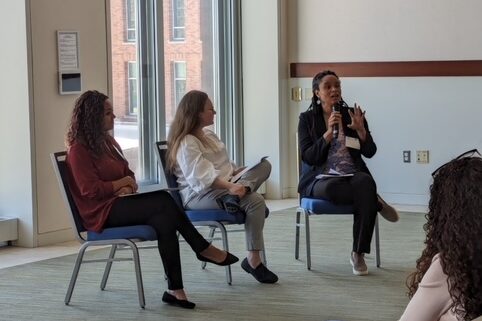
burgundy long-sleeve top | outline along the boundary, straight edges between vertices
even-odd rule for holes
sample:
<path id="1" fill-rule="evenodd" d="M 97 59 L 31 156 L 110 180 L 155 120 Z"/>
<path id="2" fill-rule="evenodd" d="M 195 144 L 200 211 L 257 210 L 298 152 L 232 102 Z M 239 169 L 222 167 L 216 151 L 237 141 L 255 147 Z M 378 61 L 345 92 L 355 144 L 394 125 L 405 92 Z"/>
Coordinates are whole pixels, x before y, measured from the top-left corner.
<path id="1" fill-rule="evenodd" d="M 69 170 L 69 185 L 73 198 L 83 222 L 83 226 L 88 230 L 98 232 L 102 231 L 105 222 L 109 214 L 114 201 L 118 196 L 115 195 L 112 182 L 127 176 L 132 176 L 134 179 L 134 174 L 128 167 L 128 163 L 123 156 L 119 144 L 110 135 L 106 143 L 108 151 L 99 156 L 95 156 L 87 146 L 80 142 L 74 142 L 70 147 L 67 154 L 66 163 Z"/>

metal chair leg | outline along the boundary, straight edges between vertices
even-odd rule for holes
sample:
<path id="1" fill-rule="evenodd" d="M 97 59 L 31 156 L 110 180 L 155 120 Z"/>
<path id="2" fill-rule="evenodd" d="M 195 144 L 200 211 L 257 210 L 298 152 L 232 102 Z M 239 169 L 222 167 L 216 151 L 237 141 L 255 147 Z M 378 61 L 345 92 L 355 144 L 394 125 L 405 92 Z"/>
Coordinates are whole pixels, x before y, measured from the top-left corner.
<path id="1" fill-rule="evenodd" d="M 375 223 L 375 234 L 376 252 L 376 266 L 379 268 L 381 264 L 380 253 L 380 248 L 379 229 L 379 224 L 378 215 L 377 215 Z"/>
<path id="2" fill-rule="evenodd" d="M 306 237 L 306 244 L 307 262 L 307 269 L 310 270 L 311 268 L 311 257 L 310 238 L 310 230 L 309 219 L 309 215 L 305 210 L 304 215 L 305 213 L 305 219 L 306 233 L 305 231 Z"/>
<path id="3" fill-rule="evenodd" d="M 102 291 L 103 290 L 105 289 L 107 281 L 109 276 L 113 261 L 112 261 L 115 255 L 117 249 L 117 245 L 115 244 L 114 243 L 111 247 L 111 249 L 109 255 L 109 259 L 106 265 L 101 283 L 100 287 Z"/>
<path id="4" fill-rule="evenodd" d="M 211 243 L 212 243 L 214 236 L 216 228 L 216 227 L 211 226 L 210 229 L 208 236 L 208 242 Z M 207 264 L 207 262 L 202 262 L 201 267 L 202 269 L 206 269 L 205 268 Z"/>
<path id="5" fill-rule="evenodd" d="M 223 245 L 223 250 L 228 251 L 229 251 L 228 238 L 226 229 L 224 225 L 220 223 L 219 222 L 218 228 L 220 229 Z M 229 265 L 225 266 L 227 283 L 230 285 L 232 284 L 232 279 L 231 266 Z"/>
<path id="6" fill-rule="evenodd" d="M 299 248 L 300 230 L 300 220 L 301 212 L 299 208 L 296 213 L 295 230 L 295 259 L 299 259 Z"/>
<path id="7" fill-rule="evenodd" d="M 71 278 L 65 298 L 64 302 L 67 306 L 69 304 L 78 275 L 80 268 L 85 252 L 86 248 L 90 245 L 86 244 L 83 244 L 79 250 L 79 251 L 74 267 Z"/>
<path id="8" fill-rule="evenodd" d="M 130 242 L 125 245 L 127 245 L 132 249 L 133 255 L 134 266 L 136 275 L 137 287 L 138 291 L 139 303 L 140 306 L 143 310 L 145 307 L 145 299 L 143 285 L 141 270 L 139 255 L 138 249 L 134 242 Z"/>

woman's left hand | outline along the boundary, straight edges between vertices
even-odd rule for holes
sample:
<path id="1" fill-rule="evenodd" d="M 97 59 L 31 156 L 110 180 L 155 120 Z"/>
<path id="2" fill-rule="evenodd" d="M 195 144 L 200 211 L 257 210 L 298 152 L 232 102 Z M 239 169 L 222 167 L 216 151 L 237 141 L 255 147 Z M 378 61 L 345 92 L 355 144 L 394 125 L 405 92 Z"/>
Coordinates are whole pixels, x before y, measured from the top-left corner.
<path id="1" fill-rule="evenodd" d="M 135 193 L 134 192 L 133 188 L 129 187 L 131 186 L 125 186 L 121 188 L 116 192 L 115 191 L 115 195 L 117 196 L 129 194 Z"/>
<path id="2" fill-rule="evenodd" d="M 347 125 L 350 128 L 357 131 L 365 131 L 364 123 L 365 117 L 365 111 L 362 111 L 361 107 L 355 103 L 354 110 L 354 111 L 349 110 L 349 112 L 351 119 L 351 124 Z"/>

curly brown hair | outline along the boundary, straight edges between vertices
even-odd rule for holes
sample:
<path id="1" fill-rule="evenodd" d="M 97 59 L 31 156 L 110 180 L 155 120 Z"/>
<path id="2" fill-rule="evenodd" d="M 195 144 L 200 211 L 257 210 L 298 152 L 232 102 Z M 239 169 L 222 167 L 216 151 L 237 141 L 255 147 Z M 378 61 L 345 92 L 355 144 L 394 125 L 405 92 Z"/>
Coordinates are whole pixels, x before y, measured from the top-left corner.
<path id="1" fill-rule="evenodd" d="M 482 232 L 482 158 L 468 157 L 460 159 L 454 160 L 443 166 L 436 175 L 430 188 L 429 212 L 426 216 L 427 221 L 424 227 L 426 233 L 425 248 L 417 262 L 416 271 L 407 278 L 408 293 L 409 297 L 413 297 L 434 256 L 439 253 L 443 270 L 448 277 L 449 292 L 453 303 L 452 307 L 460 320 L 471 320 L 482 314 L 482 262 L 481 258 L 482 244 L 481 240 Z"/>
<path id="2" fill-rule="evenodd" d="M 95 155 L 100 155 L 103 151 L 107 134 L 104 129 L 104 104 L 108 97 L 104 94 L 94 90 L 90 90 L 85 92 L 76 100 L 71 119 L 69 128 L 66 137 L 66 144 L 68 148 L 76 141 L 81 142 L 87 146 Z"/>

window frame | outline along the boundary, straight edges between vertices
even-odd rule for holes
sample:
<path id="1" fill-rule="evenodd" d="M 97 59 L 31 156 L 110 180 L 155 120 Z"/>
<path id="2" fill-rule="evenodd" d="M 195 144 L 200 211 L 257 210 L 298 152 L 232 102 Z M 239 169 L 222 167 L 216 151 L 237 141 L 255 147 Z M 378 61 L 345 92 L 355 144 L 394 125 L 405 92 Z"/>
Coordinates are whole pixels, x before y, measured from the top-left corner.
<path id="1" fill-rule="evenodd" d="M 184 83 L 184 89 L 186 89 L 187 83 L 187 62 L 185 61 L 173 61 L 172 64 L 172 73 L 174 105 L 176 109 L 182 97 L 178 97 L 178 81 L 183 81 Z M 177 75 L 177 70 L 176 66 L 179 65 L 184 65 L 184 77 L 181 77 Z M 184 90 L 183 96 L 184 95 L 186 91 Z"/>
<path id="2" fill-rule="evenodd" d="M 138 68 L 137 61 L 127 61 L 127 77 L 128 107 L 128 111 L 129 115 L 136 115 L 138 114 L 139 104 L 138 94 L 139 90 L 138 73 Z M 136 92 L 136 105 L 134 108 L 132 105 L 132 92 L 133 88 Z M 131 77 L 131 66 L 135 66 L 135 77 Z M 131 81 L 133 81 L 134 85 L 131 84 Z M 135 108 L 137 110 L 132 110 Z"/>
<path id="3" fill-rule="evenodd" d="M 171 0 L 172 16 L 172 21 L 171 40 L 175 42 L 181 42 L 185 41 L 185 33 L 186 21 L 185 23 L 186 15 L 186 5 L 185 0 Z M 177 17 L 180 10 L 182 10 L 182 18 Z M 182 35 L 180 36 L 177 35 L 177 31 L 182 31 Z M 182 2 L 182 6 L 178 6 L 180 2 Z"/>
<path id="4" fill-rule="evenodd" d="M 125 42 L 136 42 L 137 40 L 137 18 L 138 16 L 136 10 L 137 5 L 134 3 L 138 0 L 125 0 L 125 15 L 126 19 L 125 30 Z M 134 23 L 133 27 L 129 25 L 131 21 L 132 19 Z M 131 9 L 130 11 L 131 7 L 133 7 L 134 11 L 132 14 Z M 132 31 L 134 36 L 132 38 L 131 35 Z"/>
<path id="5" fill-rule="evenodd" d="M 166 79 L 165 69 L 163 20 L 169 18 L 163 16 L 163 0 L 132 0 L 137 2 L 136 19 L 136 28 L 138 79 L 138 94 L 139 156 L 139 165 L 141 169 L 140 185 L 165 184 L 164 178 L 158 167 L 154 146 L 154 141 L 166 140 L 166 117 L 164 107 L 166 99 L 165 83 Z M 220 137 L 225 143 L 232 159 L 239 164 L 243 163 L 242 101 L 241 80 L 240 13 L 240 0 L 211 0 L 213 5 L 213 59 L 214 67 L 213 72 L 218 75 L 214 81 L 214 98 L 218 113 L 216 126 Z"/>

